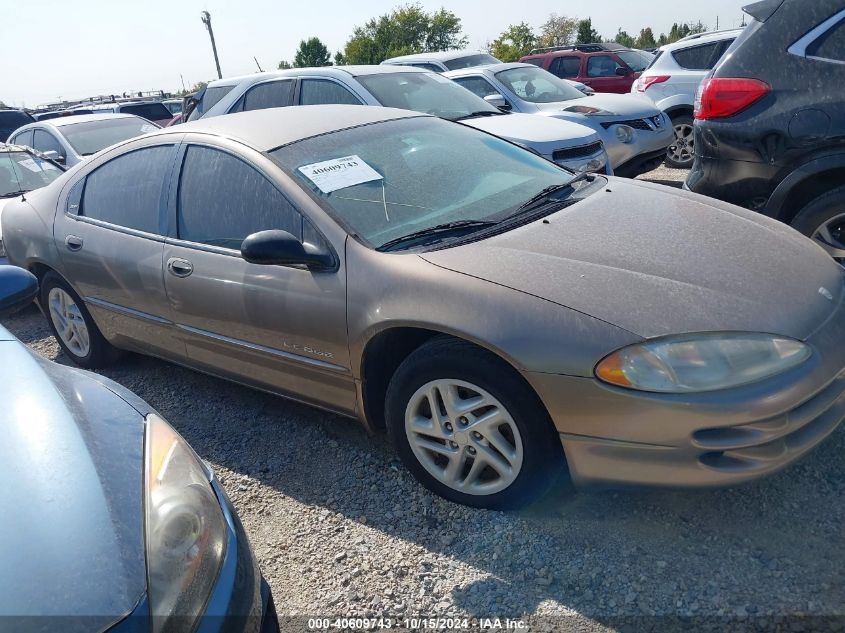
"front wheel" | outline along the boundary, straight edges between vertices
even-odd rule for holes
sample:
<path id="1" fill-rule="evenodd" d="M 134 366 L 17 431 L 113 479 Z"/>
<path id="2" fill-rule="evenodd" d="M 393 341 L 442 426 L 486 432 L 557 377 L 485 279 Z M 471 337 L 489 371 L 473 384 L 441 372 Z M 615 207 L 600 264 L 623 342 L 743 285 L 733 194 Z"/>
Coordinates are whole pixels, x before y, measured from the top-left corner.
<path id="1" fill-rule="evenodd" d="M 388 431 L 404 464 L 422 484 L 447 499 L 467 505 L 495 509 L 513 509 L 526 505 L 545 493 L 557 479 L 565 464 L 561 444 L 547 413 L 532 390 L 511 367 L 491 353 L 464 342 L 446 338 L 436 338 L 415 351 L 401 364 L 389 385 L 386 404 Z"/>
<path id="2" fill-rule="evenodd" d="M 693 151 L 694 147 L 693 118 L 688 115 L 680 115 L 671 120 L 675 136 L 672 144 L 668 147 L 665 162 L 667 166 L 674 168 L 688 169 L 692 166 L 694 159 Z"/>
<path id="3" fill-rule="evenodd" d="M 808 204 L 797 214 L 792 223 L 794 228 L 812 239 L 841 264 L 845 265 L 845 187 L 839 187 L 813 200 Z"/>

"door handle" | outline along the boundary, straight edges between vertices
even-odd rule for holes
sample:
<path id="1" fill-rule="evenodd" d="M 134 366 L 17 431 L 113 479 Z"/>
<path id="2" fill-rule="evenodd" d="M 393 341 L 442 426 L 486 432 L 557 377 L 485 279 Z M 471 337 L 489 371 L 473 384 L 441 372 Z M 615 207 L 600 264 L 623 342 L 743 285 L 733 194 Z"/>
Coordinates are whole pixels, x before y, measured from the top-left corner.
<path id="1" fill-rule="evenodd" d="M 188 277 L 193 271 L 193 267 L 190 261 L 180 258 L 170 258 L 167 263 L 168 272 L 177 277 Z"/>
<path id="2" fill-rule="evenodd" d="M 68 250 L 73 251 L 78 251 L 82 249 L 83 245 L 83 239 L 79 237 L 72 235 L 68 235 L 65 239 L 65 243 Z"/>

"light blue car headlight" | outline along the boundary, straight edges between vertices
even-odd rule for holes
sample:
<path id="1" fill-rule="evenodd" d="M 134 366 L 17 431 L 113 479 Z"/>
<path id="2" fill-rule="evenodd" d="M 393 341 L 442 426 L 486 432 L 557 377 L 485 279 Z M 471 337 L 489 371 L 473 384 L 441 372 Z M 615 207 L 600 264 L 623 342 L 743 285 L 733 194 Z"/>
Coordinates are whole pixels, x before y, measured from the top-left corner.
<path id="1" fill-rule="evenodd" d="M 145 506 L 148 595 L 152 616 L 154 633 L 187 633 L 193 630 L 197 618 L 202 615 L 217 578 L 226 551 L 227 531 L 225 519 L 202 462 L 183 438 L 160 417 L 150 414 L 146 419 L 145 456 Z"/>
<path id="2" fill-rule="evenodd" d="M 633 142 L 634 138 L 634 130 L 630 126 L 624 125 L 614 125 L 616 138 L 621 142 L 625 144 L 629 144 Z"/>

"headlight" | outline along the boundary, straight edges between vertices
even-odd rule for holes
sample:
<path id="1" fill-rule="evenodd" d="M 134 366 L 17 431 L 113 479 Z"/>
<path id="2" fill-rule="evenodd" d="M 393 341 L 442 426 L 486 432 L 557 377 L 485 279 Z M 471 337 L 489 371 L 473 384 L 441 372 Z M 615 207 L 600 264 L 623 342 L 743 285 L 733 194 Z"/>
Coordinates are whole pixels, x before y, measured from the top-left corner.
<path id="1" fill-rule="evenodd" d="M 146 546 L 147 550 L 148 593 L 155 633 L 192 631 L 196 617 L 202 614 L 216 580 L 225 553 L 227 530 L 225 519 L 202 463 L 187 443 L 169 425 L 153 413 L 146 418 L 145 469 Z"/>
<path id="2" fill-rule="evenodd" d="M 617 139 L 621 142 L 626 144 L 631 143 L 634 139 L 634 130 L 630 126 L 624 125 L 616 125 L 615 128 L 615 132 Z"/>
<path id="3" fill-rule="evenodd" d="M 730 388 L 758 381 L 785 371 L 805 361 L 812 353 L 808 346 L 794 339 L 758 333 L 716 333 L 671 337 L 629 346 L 609 355 L 596 366 L 595 373 L 600 380 L 616 386 L 645 391 L 671 393 L 701 392 Z"/>

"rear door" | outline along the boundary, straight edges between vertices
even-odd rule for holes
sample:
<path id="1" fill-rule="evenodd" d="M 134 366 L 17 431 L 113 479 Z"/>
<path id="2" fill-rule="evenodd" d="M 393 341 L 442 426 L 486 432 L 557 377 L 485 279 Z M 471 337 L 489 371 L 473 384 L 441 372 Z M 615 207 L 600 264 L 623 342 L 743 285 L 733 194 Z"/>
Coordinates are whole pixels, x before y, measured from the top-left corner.
<path id="1" fill-rule="evenodd" d="M 54 225 L 54 239 L 62 265 L 60 272 L 80 295 L 106 338 L 121 346 L 146 351 L 169 358 L 184 359 L 184 345 L 173 337 L 172 321 L 163 283 L 162 257 L 167 226 L 165 204 L 177 144 L 159 144 L 145 146 L 109 159 L 98 160 L 85 177 L 61 195 Z"/>
<path id="2" fill-rule="evenodd" d="M 187 143 L 180 157 L 181 173 L 170 203 L 175 223 L 175 236 L 165 243 L 165 286 L 177 327 L 186 343 L 191 364 L 218 375 L 348 413 L 355 412 L 355 389 L 350 370 L 346 323 L 346 280 L 342 255 L 344 242 L 332 246 L 287 196 L 278 168 L 261 154 L 232 141 L 204 139 Z M 240 244 L 250 233 L 279 228 L 306 242 L 320 243 L 336 253 L 338 270 L 318 272 L 301 267 L 253 265 L 241 259 Z"/>
<path id="3" fill-rule="evenodd" d="M 297 87 L 296 102 L 299 105 L 336 104 L 361 105 L 365 102 L 348 87 L 335 79 L 324 78 L 306 77 L 300 79 Z"/>
<path id="4" fill-rule="evenodd" d="M 295 82 L 294 78 L 262 82 L 251 87 L 235 103 L 229 110 L 229 113 L 257 110 L 278 107 L 285 107 L 293 104 L 293 98 Z"/>

